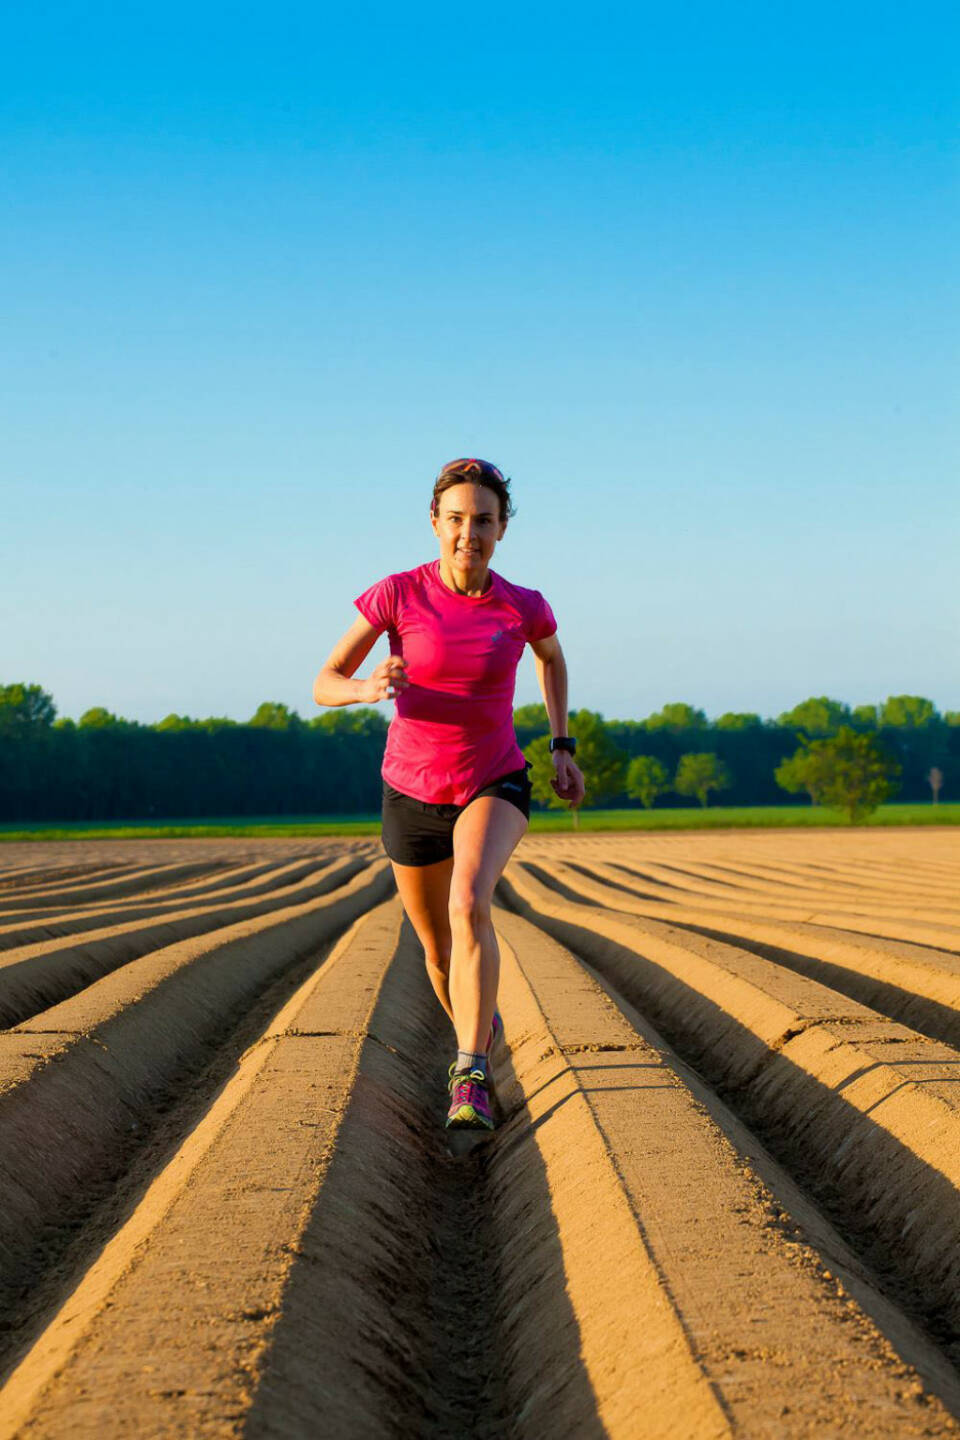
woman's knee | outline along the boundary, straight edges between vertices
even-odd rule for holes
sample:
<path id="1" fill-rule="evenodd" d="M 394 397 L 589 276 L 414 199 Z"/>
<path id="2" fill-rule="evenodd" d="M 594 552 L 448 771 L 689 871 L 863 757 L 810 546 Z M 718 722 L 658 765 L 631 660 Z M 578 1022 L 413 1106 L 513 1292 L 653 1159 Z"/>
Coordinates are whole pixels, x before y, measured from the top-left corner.
<path id="1" fill-rule="evenodd" d="M 467 929 L 475 931 L 491 922 L 492 897 L 472 882 L 454 883 L 451 886 L 449 908 L 450 921 L 452 929 Z"/>

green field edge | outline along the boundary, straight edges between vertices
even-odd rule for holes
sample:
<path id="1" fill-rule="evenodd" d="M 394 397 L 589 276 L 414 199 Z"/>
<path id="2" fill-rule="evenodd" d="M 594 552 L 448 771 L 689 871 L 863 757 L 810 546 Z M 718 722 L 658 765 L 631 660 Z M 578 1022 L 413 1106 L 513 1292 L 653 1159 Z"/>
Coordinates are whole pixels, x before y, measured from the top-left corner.
<path id="1" fill-rule="evenodd" d="M 852 827 L 844 816 L 823 807 L 690 807 L 663 809 L 582 810 L 580 814 L 578 832 L 793 828 L 871 828 L 895 826 L 960 826 L 960 803 L 883 805 L 868 819 Z M 242 837 L 374 836 L 380 833 L 379 815 L 351 817 L 321 816 L 213 818 L 201 821 L 179 820 L 104 822 L 43 822 L 0 825 L 0 842 L 136 839 L 172 839 Z M 531 833 L 574 832 L 573 816 L 566 811 L 535 811 L 531 817 Z"/>

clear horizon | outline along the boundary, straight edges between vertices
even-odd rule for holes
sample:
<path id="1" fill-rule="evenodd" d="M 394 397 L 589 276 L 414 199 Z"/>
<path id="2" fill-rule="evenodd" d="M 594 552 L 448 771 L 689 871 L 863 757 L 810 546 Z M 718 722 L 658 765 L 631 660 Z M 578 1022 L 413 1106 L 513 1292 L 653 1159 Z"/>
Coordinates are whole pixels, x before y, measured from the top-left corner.
<path id="1" fill-rule="evenodd" d="M 493 567 L 551 600 L 571 671 L 571 705 L 637 720 L 673 700 L 773 717 L 813 694 L 862 705 L 913 693 L 958 710 L 957 266 L 956 9 L 809 5 L 800 12 L 608 5 L 595 14 L 495 5 L 468 20 L 430 4 L 407 16 L 379 3 L 347 17 L 292 3 L 266 15 L 175 3 L 152 15 L 58 3 L 6 17 L 0 98 L 9 207 L 0 240 L 6 343 L 0 365 L 2 534 L 0 682 L 39 682 L 70 717 L 96 705 L 148 723 L 174 712 L 246 719 L 267 699 L 312 715 L 311 681 L 371 581 L 434 556 L 426 509 L 435 471 L 456 454 L 484 454 L 513 476 L 517 511 Z M 517 705 L 539 699 L 529 655 L 518 673 Z"/>

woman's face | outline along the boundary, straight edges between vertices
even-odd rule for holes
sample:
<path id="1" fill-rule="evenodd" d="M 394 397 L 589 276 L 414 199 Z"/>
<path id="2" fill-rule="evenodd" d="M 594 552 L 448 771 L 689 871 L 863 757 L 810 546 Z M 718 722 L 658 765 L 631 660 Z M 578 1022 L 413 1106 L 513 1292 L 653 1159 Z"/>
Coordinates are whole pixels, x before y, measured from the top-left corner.
<path id="1" fill-rule="evenodd" d="M 491 488 L 464 481 L 445 490 L 440 497 L 438 512 L 431 515 L 431 523 L 440 543 L 441 557 L 457 573 L 482 571 L 488 566 L 497 542 L 502 538 L 506 528 L 506 520 L 500 520 L 500 504 L 498 495 Z"/>

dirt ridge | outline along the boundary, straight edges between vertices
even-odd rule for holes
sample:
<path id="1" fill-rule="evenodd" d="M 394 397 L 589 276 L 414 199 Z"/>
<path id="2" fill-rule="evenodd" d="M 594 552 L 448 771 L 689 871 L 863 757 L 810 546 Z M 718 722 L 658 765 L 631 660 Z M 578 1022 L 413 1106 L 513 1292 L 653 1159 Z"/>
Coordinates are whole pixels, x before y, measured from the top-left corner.
<path id="1" fill-rule="evenodd" d="M 822 1193 L 828 1190 L 850 1226 L 889 1251 L 891 1268 L 935 1330 L 950 1344 L 960 1318 L 960 1100 L 950 1086 L 960 1074 L 959 1052 L 916 1035 L 811 981 L 727 946 L 689 935 L 676 943 L 668 925 L 565 900 L 514 863 L 501 887 L 505 902 L 589 961 L 654 1023 L 675 1048 L 748 1112 L 781 1159 L 790 1155 L 808 1171 L 817 1170 Z M 946 1086 L 924 1076 L 942 1075 Z"/>
<path id="2" fill-rule="evenodd" d="M 389 892 L 393 881 L 383 863 L 370 874 L 357 876 L 341 890 L 290 910 L 231 927 L 208 939 L 182 941 L 134 963 L 152 974 L 136 976 L 130 964 L 45 1014 L 34 1027 L 19 1027 L 0 1036 L 0 1302 L 10 1308 L 49 1248 L 51 1230 L 68 1229 L 115 1178 L 127 1157 L 147 1135 L 153 1117 L 190 1073 L 203 1065 L 245 1005 L 278 975 L 338 933 Z"/>
<path id="3" fill-rule="evenodd" d="M 8 1368 L 0 1393 L 0 1439 L 184 1436 L 395 1436 L 492 1440 L 723 1436 L 960 1437 L 960 1373 L 948 1363 L 959 1289 L 960 1050 L 919 1032 L 929 1019 L 951 1025 L 956 956 L 922 942 L 926 913 L 960 923 L 947 886 L 960 876 L 960 836 L 827 834 L 528 837 L 508 871 L 495 917 L 503 959 L 500 1001 L 507 1037 L 494 1059 L 501 1127 L 472 1146 L 442 1128 L 452 1038 L 376 847 L 365 841 L 105 842 L 78 876 L 75 847 L 54 846 L 3 893 L 14 913 L 22 891 L 88 894 L 33 911 L 67 972 L 102 928 L 119 942 L 106 974 L 75 972 L 70 993 L 0 1037 L 0 1303 L 20 1329 L 0 1337 Z M 216 918 L 208 931 L 171 937 L 162 923 L 197 910 Z M 852 930 L 810 922 L 821 903 L 855 916 Z M 126 956 L 124 925 L 142 929 L 143 953 Z M 895 911 L 898 939 L 871 935 Z M 325 895 L 309 891 L 321 873 L 339 880 Z M 0 946 L 20 922 L 0 914 Z M 901 1007 L 893 1020 L 867 1002 Z"/>
<path id="4" fill-rule="evenodd" d="M 25 1024 L 30 1018 L 76 994 L 97 979 L 176 942 L 226 929 L 229 925 L 287 911 L 293 906 L 333 891 L 370 867 L 356 857 L 322 866 L 288 888 L 247 899 L 193 905 L 162 916 L 115 923 L 86 934 L 81 944 L 64 943 L 68 936 L 32 943 L 0 954 L 0 1023 L 10 1026 Z"/>

